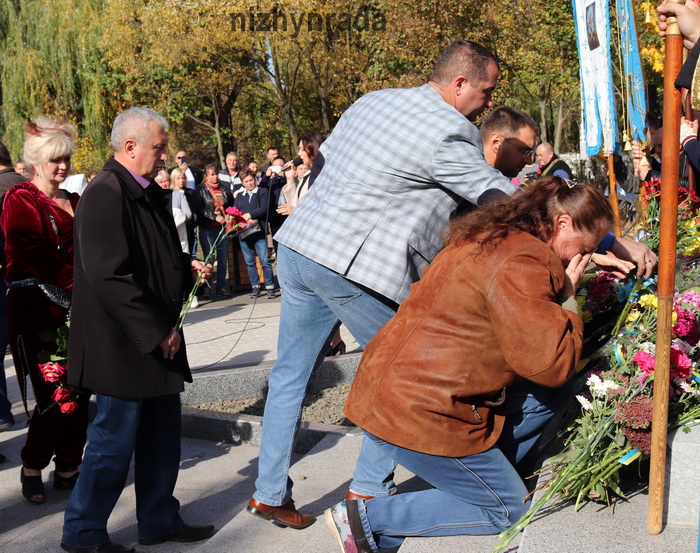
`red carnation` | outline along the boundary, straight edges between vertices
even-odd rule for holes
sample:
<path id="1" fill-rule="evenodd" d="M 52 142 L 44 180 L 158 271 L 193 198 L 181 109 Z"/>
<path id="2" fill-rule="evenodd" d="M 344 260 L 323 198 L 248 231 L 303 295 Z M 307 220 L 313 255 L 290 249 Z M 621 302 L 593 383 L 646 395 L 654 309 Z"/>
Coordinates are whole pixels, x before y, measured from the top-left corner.
<path id="1" fill-rule="evenodd" d="M 71 398 L 71 391 L 66 388 L 62 387 L 58 387 L 53 393 L 52 398 L 55 402 L 59 403 L 67 401 Z"/>
<path id="2" fill-rule="evenodd" d="M 62 413 L 70 413 L 76 410 L 78 406 L 77 402 L 73 401 L 67 401 L 63 403 L 59 403 L 59 407 Z"/>
<path id="3" fill-rule="evenodd" d="M 51 362 L 47 363 L 38 365 L 45 381 L 50 382 L 58 382 L 64 379 L 66 374 L 66 368 L 55 362 Z"/>

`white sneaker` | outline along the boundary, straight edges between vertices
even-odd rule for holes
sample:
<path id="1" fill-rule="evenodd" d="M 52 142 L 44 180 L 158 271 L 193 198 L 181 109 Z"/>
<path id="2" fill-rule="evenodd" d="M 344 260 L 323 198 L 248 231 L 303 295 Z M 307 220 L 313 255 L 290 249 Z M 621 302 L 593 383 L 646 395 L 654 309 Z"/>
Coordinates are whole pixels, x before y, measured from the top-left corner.
<path id="1" fill-rule="evenodd" d="M 199 305 L 198 301 L 197 296 L 194 296 L 194 297 L 191 303 L 191 308 L 197 308 Z"/>

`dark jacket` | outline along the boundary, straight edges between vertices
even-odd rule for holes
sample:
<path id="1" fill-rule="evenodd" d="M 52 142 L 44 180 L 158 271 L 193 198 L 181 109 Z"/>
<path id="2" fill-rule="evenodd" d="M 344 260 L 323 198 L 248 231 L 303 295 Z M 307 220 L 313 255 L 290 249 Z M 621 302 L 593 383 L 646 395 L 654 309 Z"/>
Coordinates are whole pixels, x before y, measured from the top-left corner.
<path id="1" fill-rule="evenodd" d="M 567 163 L 560 158 L 555 154 L 548 164 L 542 167 L 538 172 L 538 179 L 547 176 L 553 176 L 556 171 L 564 171 L 569 175 L 565 178 L 571 179 L 573 178 L 573 174 L 570 168 Z"/>
<path id="2" fill-rule="evenodd" d="M 0 201 L 3 196 L 11 187 L 15 185 L 26 181 L 27 179 L 21 175 L 17 173 L 11 168 L 8 168 L 0 170 Z"/>
<path id="3" fill-rule="evenodd" d="M 202 227 L 209 228 L 217 226 L 216 219 L 217 214 L 214 213 L 214 200 L 206 185 L 200 183 L 195 190 L 194 195 L 194 205 L 190 205 L 197 217 L 197 224 Z M 229 187 L 221 182 L 220 187 L 224 200 L 224 209 L 234 205 L 233 196 Z"/>
<path id="4" fill-rule="evenodd" d="M 234 202 L 234 207 L 238 208 L 243 213 L 249 213 L 252 218 L 260 222 L 262 228 L 264 229 L 267 219 L 268 198 L 269 198 L 268 190 L 259 186 L 256 193 L 249 195 L 242 192 L 237 195 Z"/>
<path id="5" fill-rule="evenodd" d="M 267 219 L 272 227 L 279 228 L 286 218 L 286 217 L 277 213 L 276 210 L 279 204 L 280 193 L 283 187 L 287 184 L 287 180 L 285 176 L 280 174 L 273 174 L 270 176 L 264 175 L 261 180 L 259 187 L 268 190 L 268 210 Z"/>
<path id="6" fill-rule="evenodd" d="M 195 181 L 195 186 L 202 183 L 204 178 L 204 174 L 202 170 L 191 166 L 187 167 L 191 170 L 193 177 Z M 178 167 L 174 167 L 167 170 L 168 173 L 171 174 L 173 170 Z"/>
<path id="7" fill-rule="evenodd" d="M 167 194 L 154 183 L 145 191 L 120 163 L 111 157 L 82 195 L 76 214 L 74 232 L 75 255 L 73 300 L 69 344 L 69 383 L 86 387 L 97 393 L 126 398 L 146 398 L 181 392 L 185 381 L 192 382 L 184 342 L 173 360 L 164 359 L 159 345 L 176 324 L 183 301 L 185 287 L 191 284 L 190 257 L 181 251 L 175 224 L 167 209 Z"/>

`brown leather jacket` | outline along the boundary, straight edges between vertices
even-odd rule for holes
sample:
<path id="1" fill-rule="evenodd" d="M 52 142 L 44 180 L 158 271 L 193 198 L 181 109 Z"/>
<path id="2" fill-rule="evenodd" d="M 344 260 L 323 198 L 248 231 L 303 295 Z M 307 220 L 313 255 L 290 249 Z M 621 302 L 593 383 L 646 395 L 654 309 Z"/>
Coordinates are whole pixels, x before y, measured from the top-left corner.
<path id="1" fill-rule="evenodd" d="M 556 297 L 563 285 L 565 274 L 562 262 L 545 243 L 526 233 L 516 233 L 503 240 L 496 248 L 484 249 L 480 254 L 474 244 L 445 248 L 433 261 L 397 313 L 379 332 L 367 346 L 345 408 L 345 414 L 354 423 L 378 437 L 401 447 L 434 455 L 457 457 L 483 452 L 494 445 L 502 430 L 504 419 L 504 390 L 522 378 L 550 387 L 560 387 L 572 374 L 580 358 L 583 325 L 580 317 L 556 304 Z"/>

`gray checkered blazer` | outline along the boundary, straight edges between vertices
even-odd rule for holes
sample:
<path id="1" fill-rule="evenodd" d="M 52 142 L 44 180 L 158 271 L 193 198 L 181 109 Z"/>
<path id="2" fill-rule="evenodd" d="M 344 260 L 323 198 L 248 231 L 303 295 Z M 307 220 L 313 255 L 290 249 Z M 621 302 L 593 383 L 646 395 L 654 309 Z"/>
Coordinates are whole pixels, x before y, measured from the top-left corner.
<path id="1" fill-rule="evenodd" d="M 364 95 L 347 110 L 321 148 L 326 163 L 310 190 L 275 236 L 279 242 L 314 261 L 399 303 L 408 296 L 410 287 L 443 246 L 443 237 L 450 215 L 463 198 L 475 203 L 486 189 L 498 188 L 511 195 L 515 188 L 503 175 L 486 163 L 483 156 L 481 139 L 478 129 L 454 108 L 445 102 L 436 90 L 427 84 L 417 88 L 381 90 Z"/>

